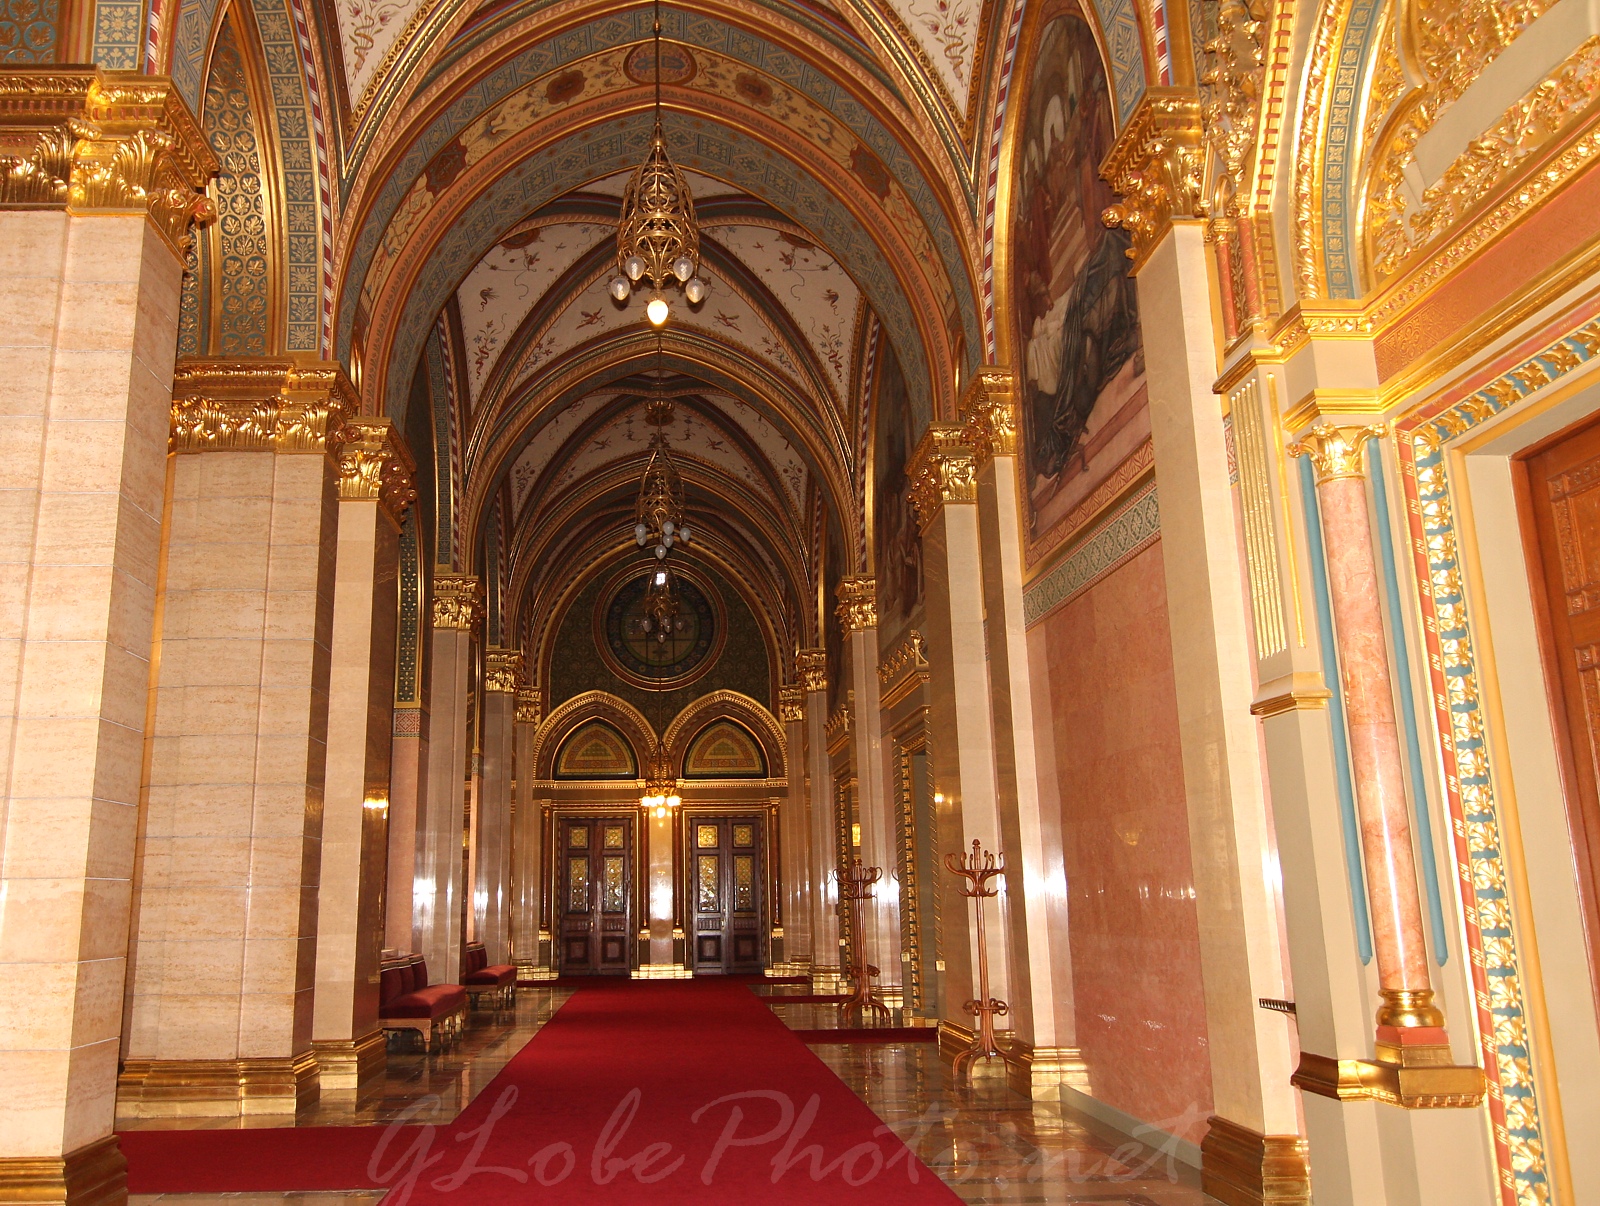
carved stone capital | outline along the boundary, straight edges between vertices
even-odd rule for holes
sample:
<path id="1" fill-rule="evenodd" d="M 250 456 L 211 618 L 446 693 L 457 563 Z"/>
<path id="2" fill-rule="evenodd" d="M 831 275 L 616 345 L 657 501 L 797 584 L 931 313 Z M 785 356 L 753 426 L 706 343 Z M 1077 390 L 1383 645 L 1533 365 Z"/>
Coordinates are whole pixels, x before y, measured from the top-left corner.
<path id="1" fill-rule="evenodd" d="M 377 500 L 384 511 L 398 523 L 403 520 L 406 509 L 417 497 L 414 482 L 415 461 L 389 419 L 380 417 L 353 418 L 345 427 L 339 451 L 340 497 L 349 500 Z"/>
<path id="2" fill-rule="evenodd" d="M 143 212 L 176 250 L 183 250 L 191 223 L 215 218 L 215 206 L 202 190 L 219 168 L 201 130 L 169 78 L 75 66 L 30 66 L 7 64 L 0 74 L 0 208 L 63 209 L 69 212 Z"/>
<path id="3" fill-rule="evenodd" d="M 785 685 L 780 689 L 779 718 L 784 723 L 802 722 L 805 717 L 805 702 L 806 688 L 799 685 Z"/>
<path id="4" fill-rule="evenodd" d="M 476 627 L 483 611 L 483 596 L 478 578 L 470 575 L 437 575 L 433 581 L 432 625 L 437 628 L 471 631 Z"/>
<path id="5" fill-rule="evenodd" d="M 1205 215 L 1203 191 L 1204 155 L 1200 97 L 1188 88 L 1158 87 L 1147 90 L 1100 169 L 1100 174 L 1124 200 L 1107 208 L 1101 216 L 1106 226 L 1127 229 L 1133 240 L 1127 254 L 1137 266 L 1142 264 L 1170 227 L 1173 218 Z"/>
<path id="6" fill-rule="evenodd" d="M 516 709 L 515 718 L 517 723 L 535 725 L 541 724 L 543 717 L 543 694 L 541 688 L 524 683 L 516 688 Z"/>
<path id="7" fill-rule="evenodd" d="M 1387 425 L 1381 422 L 1362 427 L 1340 427 L 1330 424 L 1319 424 L 1303 436 L 1300 441 L 1288 446 L 1286 451 L 1293 457 L 1309 456 L 1316 471 L 1317 485 L 1343 478 L 1359 478 L 1365 475 L 1363 452 L 1367 440 L 1387 434 Z"/>
<path id="8" fill-rule="evenodd" d="M 983 365 L 974 375 L 962 404 L 962 440 L 971 450 L 976 466 L 981 469 L 996 456 L 1013 456 L 1017 449 L 1016 376 L 1010 368 Z"/>
<path id="9" fill-rule="evenodd" d="M 844 578 L 838 585 L 836 593 L 837 599 L 836 614 L 846 635 L 870 627 L 876 627 L 877 623 L 875 578 L 864 574 Z"/>
<path id="10" fill-rule="evenodd" d="M 824 649 L 799 649 L 795 656 L 795 674 L 798 685 L 805 691 L 823 691 L 827 689 L 826 665 L 826 653 Z"/>
<path id="11" fill-rule="evenodd" d="M 175 370 L 169 447 L 175 453 L 222 451 L 262 451 L 340 455 L 350 420 L 360 413 L 360 399 L 339 365 L 311 358 L 251 358 L 226 360 L 196 359 L 181 361 Z"/>
<path id="12" fill-rule="evenodd" d="M 922 530 L 927 531 L 946 503 L 971 503 L 976 501 L 976 468 L 972 451 L 965 442 L 963 430 L 959 424 L 931 424 L 907 466 L 906 473 L 911 485 L 911 496 Z"/>
<path id="13" fill-rule="evenodd" d="M 515 649 L 491 648 L 486 651 L 485 660 L 484 685 L 485 691 L 516 695 L 523 671 L 523 654 Z"/>

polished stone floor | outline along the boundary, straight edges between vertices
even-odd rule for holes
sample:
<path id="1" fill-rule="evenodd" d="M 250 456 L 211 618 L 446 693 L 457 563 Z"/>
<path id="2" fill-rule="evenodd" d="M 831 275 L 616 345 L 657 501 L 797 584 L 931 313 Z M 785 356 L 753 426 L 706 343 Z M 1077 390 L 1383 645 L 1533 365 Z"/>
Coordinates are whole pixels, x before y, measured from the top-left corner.
<path id="1" fill-rule="evenodd" d="M 1139 1143 L 1057 1103 L 1035 1102 L 1011 1091 L 1002 1080 L 980 1077 L 971 1084 L 955 1084 L 934 1043 L 815 1044 L 811 1049 L 970 1206 L 1214 1206 L 1198 1188 L 1198 1175 L 1167 1152 Z M 292 1119 L 177 1119 L 141 1122 L 121 1127 L 316 1126 L 382 1124 L 410 1109 L 412 1122 L 445 1123 L 455 1117 L 572 994 L 566 987 L 521 988 L 515 1013 L 476 1014 L 465 1036 L 449 1051 L 428 1055 L 405 1044 L 390 1053 L 384 1087 L 358 1101 L 351 1095 L 328 1094 Z M 382 1195 L 363 1191 L 342 1193 L 251 1193 L 216 1195 L 132 1195 L 132 1206 L 375 1206 Z M 840 1025 L 837 1005 L 773 1001 L 774 1012 L 794 1029 L 826 1029 Z M 762 987 L 762 996 L 796 996 L 806 991 Z"/>

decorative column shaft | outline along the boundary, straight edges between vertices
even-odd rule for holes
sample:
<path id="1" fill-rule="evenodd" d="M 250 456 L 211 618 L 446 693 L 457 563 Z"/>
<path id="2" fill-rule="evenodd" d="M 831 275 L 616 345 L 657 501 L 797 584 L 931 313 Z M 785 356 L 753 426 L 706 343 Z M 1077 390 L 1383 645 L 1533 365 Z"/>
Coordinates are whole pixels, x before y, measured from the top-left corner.
<path id="1" fill-rule="evenodd" d="M 810 887 L 811 895 L 811 942 L 813 975 L 838 977 L 840 965 L 838 898 L 831 782 L 825 736 L 827 701 L 826 652 L 820 648 L 797 650 L 794 666 L 796 683 L 805 701 L 803 758 L 796 752 L 796 774 L 804 774 L 809 812 Z"/>
<path id="2" fill-rule="evenodd" d="M 517 687 L 514 735 L 515 802 L 511 859 L 512 898 L 510 928 L 512 952 L 521 980 L 536 968 L 548 968 L 548 936 L 540 934 L 540 874 L 542 854 L 542 802 L 535 794 L 534 744 L 542 718 L 543 689 L 523 682 Z"/>
<path id="3" fill-rule="evenodd" d="M 513 769 L 516 697 L 523 670 L 523 655 L 516 650 L 490 648 L 486 654 L 484 680 L 484 713 L 482 723 L 483 766 L 477 829 L 473 910 L 476 921 L 476 938 L 486 946 L 490 964 L 506 963 L 510 953 L 511 877 L 511 793 Z"/>

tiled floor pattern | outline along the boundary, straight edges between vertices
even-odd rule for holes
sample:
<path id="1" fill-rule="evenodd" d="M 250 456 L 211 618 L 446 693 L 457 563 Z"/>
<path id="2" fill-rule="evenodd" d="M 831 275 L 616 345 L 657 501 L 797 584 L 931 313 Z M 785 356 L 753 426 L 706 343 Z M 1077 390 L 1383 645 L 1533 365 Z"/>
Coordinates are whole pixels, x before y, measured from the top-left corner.
<path id="1" fill-rule="evenodd" d="M 1163 1151 L 1139 1145 L 1058 1104 L 1029 1101 L 992 1078 L 956 1085 L 933 1043 L 815 1045 L 812 1050 L 917 1152 L 918 1156 L 972 1206 L 1215 1206 L 1198 1188 L 1196 1173 Z M 358 1102 L 350 1095 L 327 1095 L 293 1119 L 163 1120 L 132 1124 L 189 1128 L 252 1125 L 380 1125 L 411 1109 L 410 1121 L 443 1123 L 453 1119 L 550 1017 L 573 990 L 566 988 L 521 988 L 515 1014 L 478 1015 L 464 1037 L 451 1050 L 430 1056 L 410 1049 L 391 1051 L 384 1088 Z M 372 1192 L 132 1195 L 130 1206 L 377 1206 L 381 1196 Z M 776 1003 L 773 1010 L 795 1029 L 823 1029 L 840 1025 L 836 1005 Z M 762 989 L 763 996 L 799 995 L 775 986 Z"/>

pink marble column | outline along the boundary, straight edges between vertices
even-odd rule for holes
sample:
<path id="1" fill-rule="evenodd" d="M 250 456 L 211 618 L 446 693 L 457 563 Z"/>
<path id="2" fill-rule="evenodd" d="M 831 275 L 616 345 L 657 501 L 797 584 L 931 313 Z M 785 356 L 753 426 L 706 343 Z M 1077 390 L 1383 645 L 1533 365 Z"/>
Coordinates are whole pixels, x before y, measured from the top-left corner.
<path id="1" fill-rule="evenodd" d="M 1309 455 L 1315 465 L 1331 600 L 1337 637 L 1353 775 L 1382 1001 L 1377 1016 L 1379 1042 L 1406 1045 L 1444 1043 L 1443 1016 L 1433 1003 L 1421 903 L 1417 884 L 1403 768 L 1364 480 L 1363 449 L 1367 439 L 1385 434 L 1385 426 L 1381 424 L 1361 428 L 1320 425 L 1289 450 L 1296 456 Z"/>

